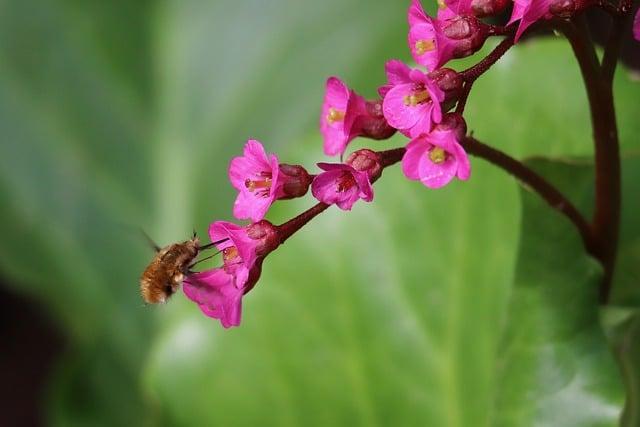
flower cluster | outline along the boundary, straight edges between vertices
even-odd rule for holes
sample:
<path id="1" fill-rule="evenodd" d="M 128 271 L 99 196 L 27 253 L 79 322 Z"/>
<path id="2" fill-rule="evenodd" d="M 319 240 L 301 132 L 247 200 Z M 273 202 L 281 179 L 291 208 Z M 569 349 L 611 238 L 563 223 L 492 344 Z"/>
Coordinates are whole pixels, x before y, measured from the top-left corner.
<path id="1" fill-rule="evenodd" d="M 401 161 L 403 174 L 431 189 L 441 188 L 456 178 L 464 181 L 470 177 L 470 163 L 464 147 L 469 147 L 466 124 L 462 115 L 468 94 L 475 79 L 487 70 L 534 22 L 553 17 L 567 17 L 585 8 L 590 0 L 514 0 L 511 17 L 505 27 L 486 24 L 480 19 L 500 13 L 510 5 L 510 0 L 440 0 L 436 18 L 427 15 L 418 0 L 412 0 L 408 9 L 408 48 L 417 65 L 412 67 L 398 60 L 390 60 L 385 64 L 386 82 L 378 88 L 379 99 L 366 100 L 337 77 L 327 78 L 319 123 L 324 153 L 329 156 L 339 156 L 342 161 L 334 163 L 320 162 L 317 174 L 311 174 L 301 165 L 282 164 L 276 154 L 268 154 L 260 142 L 252 139 L 247 141 L 242 155 L 231 160 L 228 172 L 229 180 L 238 193 L 233 208 L 233 214 L 239 220 L 250 220 L 247 226 L 217 220 L 209 227 L 209 236 L 222 256 L 221 267 L 186 275 L 183 288 L 186 296 L 197 304 L 205 315 L 219 320 L 225 328 L 240 325 L 243 296 L 253 288 L 259 279 L 264 258 L 316 215 L 332 205 L 347 212 L 360 200 L 371 202 L 374 197 L 373 183 L 380 177 L 384 168 Z M 303 197 L 309 192 L 320 202 L 294 219 L 277 226 L 264 219 L 269 209 L 275 201 Z M 472 55 L 481 48 L 489 36 L 507 36 L 504 42 L 475 66 L 460 73 L 444 66 L 451 60 Z M 351 141 L 359 137 L 380 140 L 388 139 L 397 132 L 408 138 L 401 147 L 384 151 L 361 149 L 342 159 Z M 634 26 L 635 37 L 640 39 L 640 18 L 636 15 Z"/>

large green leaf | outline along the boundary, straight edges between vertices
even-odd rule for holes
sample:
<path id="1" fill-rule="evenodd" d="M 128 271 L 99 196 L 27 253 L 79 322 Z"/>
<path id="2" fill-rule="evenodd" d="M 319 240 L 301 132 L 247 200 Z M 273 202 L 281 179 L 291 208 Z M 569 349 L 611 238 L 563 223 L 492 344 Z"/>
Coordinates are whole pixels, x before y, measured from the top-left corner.
<path id="1" fill-rule="evenodd" d="M 70 340 L 52 384 L 49 401 L 52 424 L 135 425 L 143 419 L 166 424 L 284 424 L 315 423 L 492 425 L 502 380 L 496 361 L 506 360 L 502 340 L 517 253 L 520 208 L 516 187 L 502 172 L 476 161 L 472 181 L 435 192 L 406 181 L 396 168 L 376 185 L 376 200 L 347 214 L 331 209 L 267 260 L 260 285 L 246 299 L 243 327 L 226 332 L 180 296 L 163 308 L 142 307 L 136 289 L 137 277 L 150 256 L 136 230 L 141 225 L 162 243 L 186 237 L 194 225 L 202 232 L 213 218 L 230 218 L 233 194 L 225 179 L 227 163 L 248 137 L 258 137 L 284 160 L 309 165 L 321 159 L 317 117 L 325 77 L 336 73 L 368 97 L 383 80 L 383 62 L 392 57 L 407 59 L 405 3 L 396 2 L 173 0 L 160 2 L 11 0 L 0 3 L 0 231 L 0 269 L 16 289 L 44 301 Z M 467 117 L 477 136 L 516 154 L 590 154 L 585 95 L 567 45 L 560 40 L 540 40 L 517 47 L 493 71 L 479 80 L 470 100 Z M 622 71 L 615 82 L 623 145 L 630 147 L 640 124 L 636 121 L 638 86 Z M 310 205 L 309 199 L 276 205 L 269 217 L 279 223 Z M 540 300 L 529 315 L 553 309 Z M 573 314 L 588 316 L 591 300 Z M 377 148 L 406 142 L 398 136 L 390 144 L 373 142 Z M 572 354 L 583 341 L 570 344 Z M 582 275 L 571 286 L 590 278 Z M 371 142 L 355 141 L 355 148 Z"/>
<path id="2" fill-rule="evenodd" d="M 501 382 L 496 419 L 496 425 L 604 426 L 617 424 L 622 400 L 621 381 L 598 317 L 598 287 L 602 278 L 600 265 L 583 253 L 582 241 L 571 223 L 549 208 L 537 195 L 523 191 L 523 213 L 520 246 L 513 291 L 511 297 L 505 337 L 500 360 Z M 555 162 L 536 160 L 527 163 L 568 194 L 577 206 L 590 206 L 592 201 L 593 168 L 585 162 Z"/>

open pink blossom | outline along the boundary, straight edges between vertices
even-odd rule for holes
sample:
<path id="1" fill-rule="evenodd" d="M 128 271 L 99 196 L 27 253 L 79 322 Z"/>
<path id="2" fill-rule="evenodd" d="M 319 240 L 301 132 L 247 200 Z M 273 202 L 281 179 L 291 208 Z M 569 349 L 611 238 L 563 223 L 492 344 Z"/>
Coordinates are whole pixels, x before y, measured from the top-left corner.
<path id="1" fill-rule="evenodd" d="M 452 58 L 456 47 L 456 43 L 445 36 L 442 30 L 443 20 L 432 18 L 425 13 L 419 1 L 420 0 L 412 0 L 408 13 L 409 28 L 408 39 L 410 50 L 415 61 L 429 70 L 432 71 L 440 67 Z M 448 19 L 450 10 L 446 8 L 445 15 Z"/>
<path id="2" fill-rule="evenodd" d="M 520 20 L 520 22 L 514 40 L 517 42 L 523 33 L 530 25 L 543 18 L 548 18 L 552 16 L 550 12 L 551 0 L 514 0 L 514 3 L 511 17 L 508 23 L 508 25 Z"/>
<path id="3" fill-rule="evenodd" d="M 350 210 L 356 201 L 360 199 L 369 202 L 373 199 L 373 190 L 370 179 L 367 171 L 358 171 L 349 165 L 343 164 L 318 163 L 318 166 L 326 172 L 321 173 L 315 177 L 312 183 L 312 193 L 315 198 L 322 202 L 329 204 L 336 204 L 341 210 Z"/>
<path id="4" fill-rule="evenodd" d="M 633 34 L 635 39 L 639 41 L 640 41 L 640 9 L 638 9 L 634 18 L 633 27 Z"/>
<path id="5" fill-rule="evenodd" d="M 278 158 L 272 154 L 268 156 L 260 142 L 256 140 L 248 140 L 245 146 L 243 156 L 234 158 L 230 163 L 228 173 L 231 183 L 239 192 L 234 204 L 233 212 L 235 217 L 239 219 L 250 219 L 255 222 L 263 219 L 269 208 L 276 198 L 279 173 L 279 165 Z"/>
<path id="6" fill-rule="evenodd" d="M 456 139 L 456 132 L 450 129 L 444 130 L 436 130 L 414 139 L 407 145 L 405 154 L 402 160 L 402 169 L 406 177 L 412 180 L 419 180 L 426 186 L 430 188 L 439 188 L 449 183 L 455 176 L 462 180 L 467 180 L 470 175 L 470 164 L 466 153 Z"/>
<path id="7" fill-rule="evenodd" d="M 439 123 L 442 117 L 441 103 L 444 99 L 444 93 L 431 78 L 418 69 L 411 69 L 401 61 L 391 60 L 385 64 L 388 83 L 379 89 L 379 93 L 384 96 L 383 105 L 383 113 L 389 125 L 401 131 L 412 138 L 424 133 L 429 132 L 433 123 Z"/>
<path id="8" fill-rule="evenodd" d="M 324 142 L 323 148 L 325 154 L 330 156 L 341 155 L 350 141 L 359 136 L 359 132 L 354 127 L 354 123 L 358 116 L 367 114 L 366 109 L 366 102 L 363 97 L 348 88 L 341 80 L 336 77 L 330 77 L 327 81 L 320 121 L 320 127 Z"/>
<path id="9" fill-rule="evenodd" d="M 228 174 L 232 184 L 239 192 L 234 205 L 234 216 L 239 219 L 250 219 L 255 222 L 262 220 L 272 203 L 277 199 L 288 199 L 302 196 L 306 193 L 311 181 L 310 176 L 302 166 L 294 165 L 279 164 L 278 159 L 274 154 L 267 155 L 261 143 L 256 140 L 248 140 L 245 146 L 243 156 L 235 157 L 230 163 Z"/>
<path id="10" fill-rule="evenodd" d="M 470 0 L 453 1 L 438 12 L 438 18 L 432 18 L 426 15 L 418 0 L 413 0 L 408 13 L 409 26 L 408 41 L 412 55 L 417 63 L 424 66 L 430 71 L 435 71 L 453 58 L 461 58 L 471 55 L 481 48 L 488 35 L 487 27 L 472 14 Z"/>
<path id="11" fill-rule="evenodd" d="M 243 295 L 253 288 L 260 277 L 262 262 L 265 256 L 279 245 L 277 230 L 270 222 L 263 221 L 244 227 L 229 222 L 219 221 L 210 225 L 209 232 L 212 241 L 223 241 L 215 246 L 222 252 L 223 263 L 222 267 L 198 273 L 189 274 L 185 279 L 183 289 L 186 296 L 193 301 L 197 303 L 203 313 L 210 317 L 219 319 L 225 328 L 239 325 L 241 316 L 241 304 Z"/>

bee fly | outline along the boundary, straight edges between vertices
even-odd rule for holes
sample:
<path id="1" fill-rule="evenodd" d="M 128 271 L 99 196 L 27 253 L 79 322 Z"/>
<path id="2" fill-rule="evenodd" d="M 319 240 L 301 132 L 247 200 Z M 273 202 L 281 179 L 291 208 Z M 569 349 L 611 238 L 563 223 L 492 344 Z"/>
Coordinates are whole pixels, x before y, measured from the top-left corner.
<path id="1" fill-rule="evenodd" d="M 186 275 L 190 273 L 190 269 L 202 260 L 193 262 L 201 251 L 212 247 L 227 240 L 225 239 L 201 246 L 198 238 L 194 232 L 193 237 L 189 240 L 180 243 L 176 243 L 160 248 L 145 234 L 146 238 L 155 250 L 156 254 L 144 271 L 140 280 L 140 290 L 143 300 L 149 304 L 165 303 L 178 289 Z"/>

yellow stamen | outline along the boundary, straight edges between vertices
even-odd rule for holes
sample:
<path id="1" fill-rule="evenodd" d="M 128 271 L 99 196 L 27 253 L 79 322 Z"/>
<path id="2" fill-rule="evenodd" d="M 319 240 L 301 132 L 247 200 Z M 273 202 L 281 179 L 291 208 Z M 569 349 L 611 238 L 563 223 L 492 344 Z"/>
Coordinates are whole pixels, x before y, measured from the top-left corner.
<path id="1" fill-rule="evenodd" d="M 330 107 L 327 116 L 327 121 L 331 124 L 335 123 L 334 122 L 343 120 L 345 116 L 345 112 L 337 110 L 332 107 Z"/>
<path id="2" fill-rule="evenodd" d="M 419 104 L 420 103 L 430 100 L 429 92 L 426 90 L 423 91 L 414 93 L 410 95 L 406 95 L 404 98 L 404 104 L 407 106 L 415 106 Z"/>
<path id="3" fill-rule="evenodd" d="M 445 1 L 443 0 L 437 0 L 438 8 L 441 9 L 445 9 L 447 7 Z"/>
<path id="4" fill-rule="evenodd" d="M 422 55 L 427 52 L 432 51 L 435 49 L 435 44 L 434 40 L 423 40 L 425 39 L 416 41 L 415 46 L 416 53 L 419 55 Z"/>
<path id="5" fill-rule="evenodd" d="M 237 248 L 235 246 L 231 246 L 231 247 L 226 248 L 222 251 L 223 253 L 223 260 L 225 263 L 234 259 L 238 257 L 239 255 Z"/>
<path id="6" fill-rule="evenodd" d="M 428 155 L 430 160 L 435 164 L 440 164 L 446 161 L 447 155 L 447 154 L 442 148 L 438 147 L 434 147 L 429 151 Z"/>
<path id="7" fill-rule="evenodd" d="M 249 179 L 245 180 L 245 187 L 249 189 L 250 192 L 252 192 L 256 189 L 270 189 L 272 184 L 271 179 L 272 178 L 265 178 L 264 180 L 260 181 L 254 181 Z"/>

